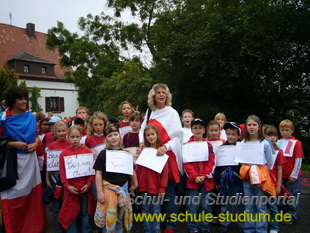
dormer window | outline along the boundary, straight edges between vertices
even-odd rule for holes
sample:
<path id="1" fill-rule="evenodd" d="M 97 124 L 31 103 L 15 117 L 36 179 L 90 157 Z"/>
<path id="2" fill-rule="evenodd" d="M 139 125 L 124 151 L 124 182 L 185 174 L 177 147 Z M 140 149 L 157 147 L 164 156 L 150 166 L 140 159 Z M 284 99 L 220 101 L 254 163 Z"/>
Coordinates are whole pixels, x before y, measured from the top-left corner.
<path id="1" fill-rule="evenodd" d="M 47 73 L 47 68 L 45 67 L 41 67 L 41 73 L 42 75 L 46 75 Z"/>
<path id="2" fill-rule="evenodd" d="M 24 73 L 30 73 L 30 66 L 28 65 L 24 65 Z"/>

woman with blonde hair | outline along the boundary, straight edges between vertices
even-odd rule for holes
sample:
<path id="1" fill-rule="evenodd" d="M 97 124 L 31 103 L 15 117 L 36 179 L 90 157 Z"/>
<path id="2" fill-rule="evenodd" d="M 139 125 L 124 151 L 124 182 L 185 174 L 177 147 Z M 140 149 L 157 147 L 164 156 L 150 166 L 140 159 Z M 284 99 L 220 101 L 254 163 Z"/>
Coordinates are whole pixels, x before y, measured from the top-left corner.
<path id="1" fill-rule="evenodd" d="M 146 117 L 142 124 L 139 136 L 141 150 L 144 145 L 143 133 L 145 128 L 148 124 L 155 125 L 158 129 L 162 145 L 157 150 L 157 154 L 160 156 L 166 154 L 169 156 L 168 163 L 168 185 L 166 189 L 166 196 L 169 201 L 165 202 L 165 208 L 167 217 L 165 233 L 175 232 L 176 228 L 176 222 L 169 221 L 171 214 L 177 214 L 178 210 L 178 206 L 174 202 L 176 194 L 175 185 L 180 182 L 180 173 L 183 173 L 181 148 L 182 142 L 182 127 L 178 112 L 171 107 L 172 101 L 172 96 L 168 87 L 166 84 L 154 84 L 148 95 L 148 102 L 149 108 L 146 113 Z"/>

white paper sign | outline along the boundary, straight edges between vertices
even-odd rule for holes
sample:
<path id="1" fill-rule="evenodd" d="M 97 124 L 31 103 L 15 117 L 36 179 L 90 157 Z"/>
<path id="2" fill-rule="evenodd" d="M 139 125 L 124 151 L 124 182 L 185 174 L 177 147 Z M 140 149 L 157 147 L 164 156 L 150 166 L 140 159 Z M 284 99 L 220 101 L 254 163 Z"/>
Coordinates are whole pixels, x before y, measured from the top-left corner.
<path id="1" fill-rule="evenodd" d="M 94 161 L 96 160 L 100 152 L 104 149 L 105 149 L 106 145 L 107 144 L 100 144 L 92 148 L 90 148 L 93 153 Z"/>
<path id="2" fill-rule="evenodd" d="M 260 165 L 264 165 L 264 143 L 254 142 L 237 142 L 236 154 L 235 158 L 235 162 L 242 163 Z"/>
<path id="3" fill-rule="evenodd" d="M 137 154 L 139 147 L 128 147 L 123 149 L 126 150 L 133 156 L 133 161 L 135 165 L 136 163 L 136 161 L 138 157 L 138 152 Z"/>
<path id="4" fill-rule="evenodd" d="M 213 152 L 216 153 L 217 151 L 223 143 L 223 141 L 219 140 L 215 140 L 217 141 L 208 141 L 212 146 L 213 148 Z"/>
<path id="5" fill-rule="evenodd" d="M 125 151 L 121 150 L 107 150 L 106 153 L 106 171 L 109 172 L 126 174 L 133 175 L 133 158 L 131 154 Z"/>
<path id="6" fill-rule="evenodd" d="M 235 163 L 236 146 L 234 145 L 226 145 L 222 146 L 217 150 L 215 158 L 216 158 L 216 166 L 231 166 L 240 164 L 236 162 Z"/>
<path id="7" fill-rule="evenodd" d="M 169 156 L 165 154 L 161 156 L 157 156 L 157 149 L 147 147 L 149 148 L 144 148 L 140 154 L 136 162 L 136 164 L 146 167 L 158 173 L 161 173 L 169 157 Z"/>
<path id="8" fill-rule="evenodd" d="M 124 126 L 126 127 L 119 128 L 120 133 L 121 137 L 124 137 L 124 135 L 132 131 L 132 127 L 130 126 Z"/>
<path id="9" fill-rule="evenodd" d="M 184 163 L 193 162 L 208 161 L 209 159 L 209 152 L 208 143 L 204 141 L 205 142 L 192 142 L 182 145 L 182 153 L 183 161 Z"/>
<path id="10" fill-rule="evenodd" d="M 270 170 L 272 170 L 275 164 L 275 162 L 277 158 L 279 151 L 276 150 L 275 153 L 273 153 L 271 157 L 272 160 L 272 164 Z"/>
<path id="11" fill-rule="evenodd" d="M 285 157 L 293 157 L 293 154 L 294 150 L 297 140 L 291 139 L 282 139 L 277 142 L 278 147 L 283 150 L 283 153 Z"/>
<path id="12" fill-rule="evenodd" d="M 87 154 L 81 154 L 69 156 L 65 156 L 64 159 L 67 179 L 81 177 L 86 176 L 95 175 L 95 171 L 93 168 L 94 161 L 92 152 Z"/>
<path id="13" fill-rule="evenodd" d="M 85 135 L 83 136 L 82 137 L 80 141 L 80 144 L 85 144 L 86 138 L 88 136 Z"/>
<path id="14" fill-rule="evenodd" d="M 62 151 L 63 150 L 47 150 L 47 171 L 59 171 L 59 157 Z"/>

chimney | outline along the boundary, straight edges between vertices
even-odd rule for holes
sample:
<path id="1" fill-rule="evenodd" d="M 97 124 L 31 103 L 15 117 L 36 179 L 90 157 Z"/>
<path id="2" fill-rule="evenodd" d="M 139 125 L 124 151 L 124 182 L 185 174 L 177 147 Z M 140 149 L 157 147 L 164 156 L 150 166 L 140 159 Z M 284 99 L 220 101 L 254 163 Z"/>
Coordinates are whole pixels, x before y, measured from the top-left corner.
<path id="1" fill-rule="evenodd" d="M 30 38 L 36 38 L 35 33 L 35 24 L 31 23 L 27 23 L 26 28 L 27 31 Z"/>

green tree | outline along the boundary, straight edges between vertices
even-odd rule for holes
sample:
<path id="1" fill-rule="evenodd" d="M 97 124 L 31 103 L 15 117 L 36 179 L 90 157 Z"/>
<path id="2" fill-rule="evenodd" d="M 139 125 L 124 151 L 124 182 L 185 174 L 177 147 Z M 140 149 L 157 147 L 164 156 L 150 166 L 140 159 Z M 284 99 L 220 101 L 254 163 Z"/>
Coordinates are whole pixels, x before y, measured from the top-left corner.
<path id="1" fill-rule="evenodd" d="M 29 91 L 26 84 L 26 80 L 25 79 L 22 81 L 21 82 L 19 85 L 19 87 L 27 91 L 28 92 Z"/>
<path id="2" fill-rule="evenodd" d="M 153 55 L 156 62 L 153 72 L 155 78 L 169 84 L 174 92 L 175 105 L 178 110 L 190 107 L 198 114 L 211 119 L 217 111 L 223 111 L 228 115 L 229 119 L 241 122 L 250 114 L 254 113 L 260 116 L 264 122 L 275 123 L 285 117 L 289 117 L 296 121 L 300 120 L 304 116 L 308 116 L 309 108 L 309 35 L 309 1 L 269 1 L 265 0 L 253 1 L 197 1 L 190 0 L 171 10 L 162 13 L 151 27 L 152 43 L 156 45 L 156 51 Z"/>
<path id="3" fill-rule="evenodd" d="M 85 18 L 80 18 L 79 25 L 84 34 L 83 36 L 79 36 L 75 33 L 69 32 L 60 21 L 56 27 L 51 28 L 48 32 L 47 47 L 50 49 L 58 48 L 61 56 L 61 66 L 72 67 L 72 71 L 66 73 L 67 79 L 74 82 L 79 90 L 79 103 L 88 107 L 92 112 L 98 110 L 116 112 L 110 106 L 116 106 L 122 101 L 126 100 L 128 96 L 133 94 L 129 92 L 136 88 L 135 84 L 146 77 L 147 70 L 142 71 L 142 63 L 136 58 L 131 61 L 127 61 L 128 59 L 120 56 L 119 47 L 116 42 L 114 20 L 110 17 L 103 14 L 96 16 L 89 15 Z M 115 80 L 118 72 L 124 72 L 127 62 L 134 64 L 140 66 L 140 71 L 135 74 L 143 76 L 137 76 L 133 77 L 136 81 L 127 83 L 122 90 L 116 89 L 121 93 L 120 98 L 114 99 L 119 102 L 112 104 L 112 100 L 105 98 L 113 94 L 107 91 L 113 90 L 116 86 Z M 141 101 L 134 101 L 139 105 Z M 105 83 L 109 83 L 110 87 Z"/>
<path id="4" fill-rule="evenodd" d="M 123 66 L 111 76 L 111 78 L 102 83 L 100 87 L 102 91 L 100 97 L 103 101 L 102 109 L 105 109 L 107 112 L 116 116 L 120 114 L 118 111 L 118 107 L 121 102 L 126 100 L 130 102 L 135 106 L 138 106 L 141 111 L 147 110 L 147 96 L 151 86 L 154 84 L 149 72 L 142 68 L 142 65 L 139 59 L 135 58 L 132 60 L 124 62 Z"/>
<path id="5" fill-rule="evenodd" d="M 17 81 L 19 77 L 15 72 L 14 70 L 8 71 L 5 70 L 4 67 L 0 67 L 0 98 L 1 100 L 5 99 L 6 95 L 8 91 L 9 90 L 13 87 L 17 86 Z"/>
<path id="6" fill-rule="evenodd" d="M 29 100 L 31 103 L 31 108 L 32 112 L 41 112 L 43 110 L 39 104 L 38 101 L 39 98 L 43 96 L 41 96 L 41 91 L 40 89 L 36 87 L 31 87 L 33 88 L 28 88 L 28 89 L 31 94 L 30 98 L 29 96 Z"/>

